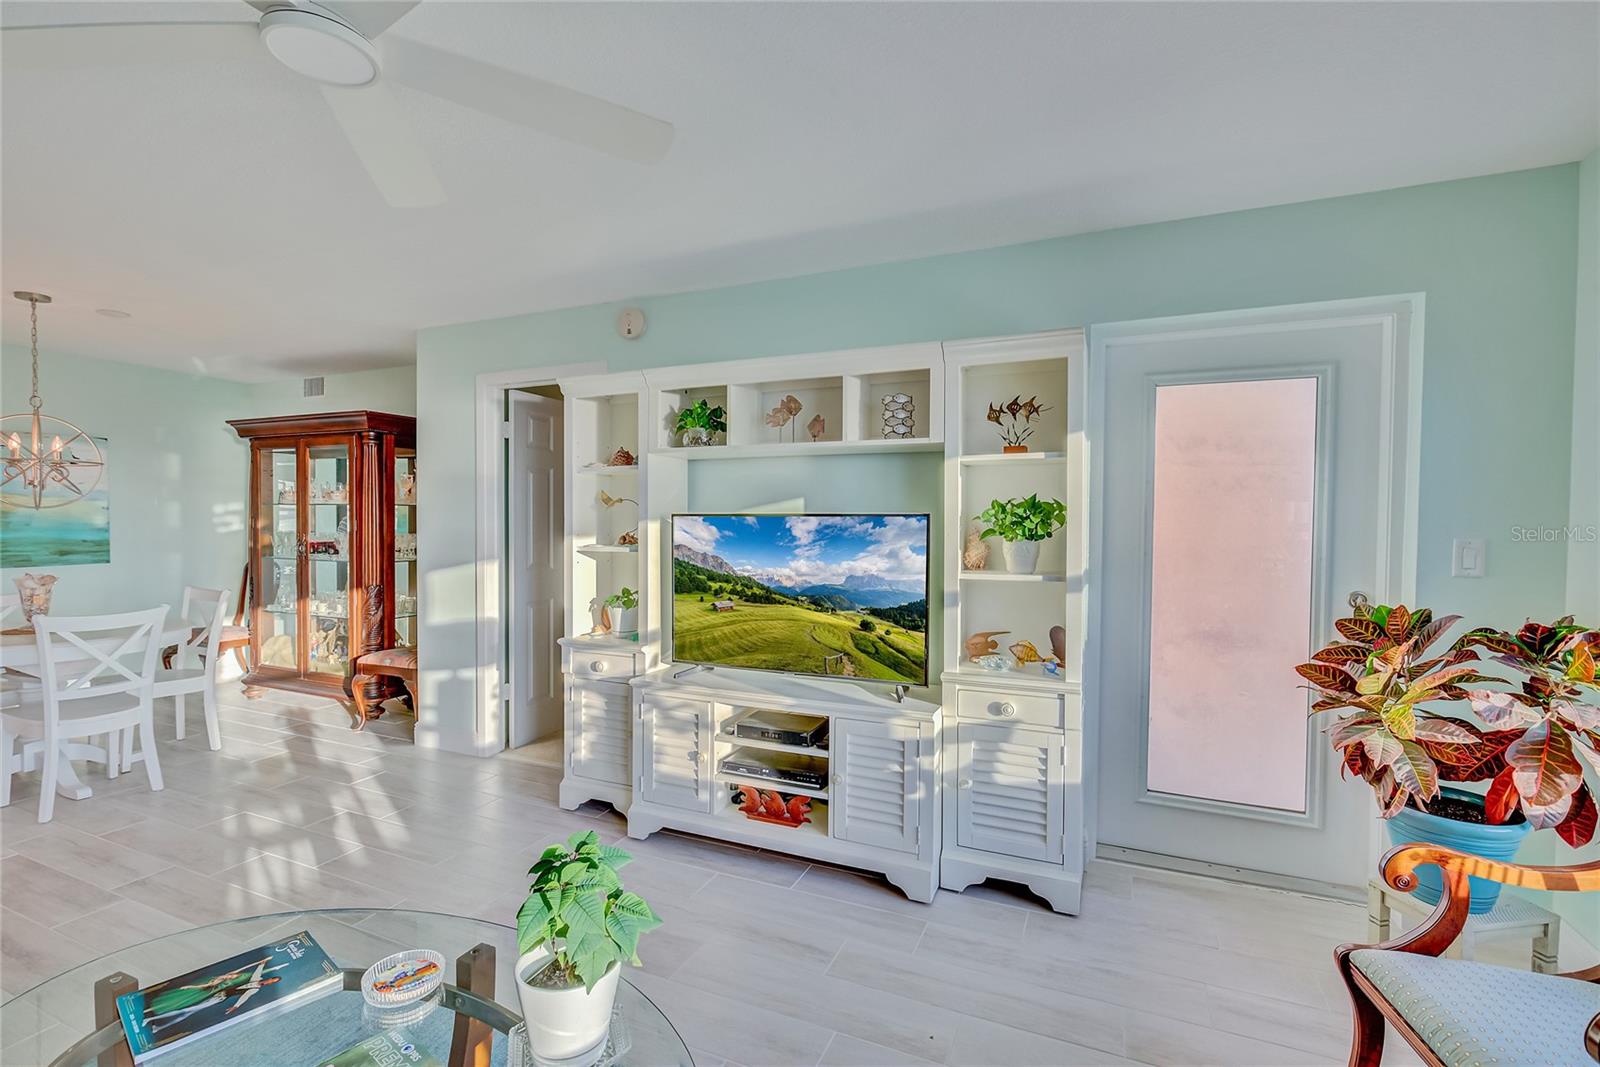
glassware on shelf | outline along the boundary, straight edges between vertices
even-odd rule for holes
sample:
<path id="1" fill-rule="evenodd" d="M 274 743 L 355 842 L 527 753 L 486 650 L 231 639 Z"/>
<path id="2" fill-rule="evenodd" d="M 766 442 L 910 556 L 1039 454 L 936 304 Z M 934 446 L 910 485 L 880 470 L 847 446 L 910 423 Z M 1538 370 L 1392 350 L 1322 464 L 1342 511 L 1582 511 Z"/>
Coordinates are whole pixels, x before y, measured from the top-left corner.
<path id="1" fill-rule="evenodd" d="M 396 596 L 396 615 L 414 615 L 417 610 L 417 599 L 415 595 L 402 593 Z"/>
<path id="2" fill-rule="evenodd" d="M 398 473 L 396 503 L 410 505 L 416 503 L 416 475 L 414 467 L 410 472 Z"/>
<path id="3" fill-rule="evenodd" d="M 296 581 L 295 562 L 291 559 L 278 559 L 274 561 L 275 579 L 275 597 L 269 610 L 276 612 L 294 612 L 296 605 Z"/>
<path id="4" fill-rule="evenodd" d="M 293 504 L 297 502 L 297 488 L 293 480 L 277 480 L 276 496 L 276 502 L 280 504 Z"/>
<path id="5" fill-rule="evenodd" d="M 327 593 L 317 593 L 312 596 L 309 602 L 310 614 L 321 617 L 344 618 L 348 613 L 348 596 L 343 590 L 335 590 Z"/>
<path id="6" fill-rule="evenodd" d="M 338 554 L 341 559 L 349 559 L 349 554 L 348 550 L 350 530 L 350 517 L 346 515 L 340 518 L 335 535 L 335 539 L 338 549 Z"/>
<path id="7" fill-rule="evenodd" d="M 417 535 L 413 533 L 395 533 L 395 555 L 397 559 L 410 560 L 417 559 Z"/>

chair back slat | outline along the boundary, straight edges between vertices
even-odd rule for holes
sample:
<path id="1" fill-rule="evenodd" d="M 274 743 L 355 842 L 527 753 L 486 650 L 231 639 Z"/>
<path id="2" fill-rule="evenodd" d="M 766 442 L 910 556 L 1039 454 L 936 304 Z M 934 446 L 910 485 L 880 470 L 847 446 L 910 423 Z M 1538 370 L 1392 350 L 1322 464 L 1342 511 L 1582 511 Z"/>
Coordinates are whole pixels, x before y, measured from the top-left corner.
<path id="1" fill-rule="evenodd" d="M 187 668 L 195 666 L 196 653 L 202 652 L 209 668 L 215 669 L 218 662 L 218 651 L 229 595 L 229 590 L 204 587 L 185 586 L 181 614 L 184 625 L 191 630 L 190 638 L 180 643 L 179 667 Z"/>
<path id="2" fill-rule="evenodd" d="M 40 677 L 47 710 L 53 712 L 57 703 L 97 696 L 148 691 L 153 687 L 156 663 L 168 605 L 141 611 L 95 616 L 35 616 L 34 626 L 39 652 Z M 136 669 L 124 662 L 124 658 L 138 661 Z"/>

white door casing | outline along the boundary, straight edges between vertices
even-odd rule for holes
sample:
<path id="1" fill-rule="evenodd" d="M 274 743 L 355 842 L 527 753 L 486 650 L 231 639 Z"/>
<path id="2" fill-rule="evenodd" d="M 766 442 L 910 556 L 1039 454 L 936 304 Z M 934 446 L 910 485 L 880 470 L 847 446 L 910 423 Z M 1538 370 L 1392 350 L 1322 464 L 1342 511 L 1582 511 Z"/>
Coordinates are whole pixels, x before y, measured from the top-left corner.
<path id="1" fill-rule="evenodd" d="M 512 391 L 509 397 L 508 512 L 507 537 L 509 545 L 510 692 L 509 745 L 514 748 L 559 733 L 563 722 L 563 689 L 557 640 L 563 635 L 565 586 L 564 514 L 563 405 L 559 400 Z"/>
<path id="2" fill-rule="evenodd" d="M 1421 297 L 1414 296 L 1121 324 L 1091 331 L 1091 443 L 1097 501 L 1091 534 L 1091 676 L 1085 681 L 1098 729 L 1095 837 L 1102 853 L 1134 852 L 1259 872 L 1272 878 L 1352 886 L 1369 877 L 1376 836 L 1370 794 L 1361 784 L 1343 782 L 1303 690 L 1294 688 L 1293 668 L 1327 637 L 1353 589 L 1386 603 L 1414 596 Z M 1242 435 L 1212 453 L 1193 446 L 1175 462 L 1173 440 L 1205 443 L 1204 431 L 1174 438 L 1170 427 L 1199 397 L 1218 402 L 1217 433 L 1254 410 L 1263 415 L 1249 424 L 1288 427 L 1281 450 L 1264 449 L 1257 462 Z M 1171 504 L 1210 477 L 1220 485 L 1215 513 Z M 1215 642 L 1215 663 L 1245 662 L 1250 669 L 1220 680 L 1205 672 L 1207 642 Z M 1283 553 L 1256 553 L 1251 537 L 1275 537 L 1281 523 Z M 1229 492 L 1247 493 L 1269 489 L 1256 510 L 1241 510 Z M 1199 663 L 1202 669 L 1176 683 L 1168 671 L 1172 662 Z M 1255 647 L 1272 650 L 1269 659 L 1251 658 Z M 1230 524 L 1250 523 L 1230 542 Z"/>

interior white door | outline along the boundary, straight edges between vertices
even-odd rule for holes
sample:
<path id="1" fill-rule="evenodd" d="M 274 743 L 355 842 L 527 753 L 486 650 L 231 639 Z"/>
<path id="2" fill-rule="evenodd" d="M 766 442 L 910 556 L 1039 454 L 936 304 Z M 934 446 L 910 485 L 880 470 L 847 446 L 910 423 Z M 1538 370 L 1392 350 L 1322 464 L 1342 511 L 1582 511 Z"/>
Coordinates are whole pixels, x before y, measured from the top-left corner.
<path id="1" fill-rule="evenodd" d="M 1371 873 L 1373 810 L 1367 788 L 1342 780 L 1294 668 L 1328 637 L 1352 590 L 1387 599 L 1406 586 L 1405 529 L 1408 525 L 1409 303 L 1391 301 L 1381 307 L 1363 303 L 1115 326 L 1093 340 L 1101 511 L 1096 528 L 1099 751 L 1097 840 L 1102 855 L 1127 850 L 1339 885 L 1362 885 Z"/>
<path id="2" fill-rule="evenodd" d="M 509 407 L 508 517 L 507 530 L 511 581 L 508 590 L 510 685 L 509 746 L 517 747 L 561 733 L 563 717 L 563 691 L 558 640 L 563 634 L 564 606 L 564 519 L 562 401 L 511 391 Z"/>

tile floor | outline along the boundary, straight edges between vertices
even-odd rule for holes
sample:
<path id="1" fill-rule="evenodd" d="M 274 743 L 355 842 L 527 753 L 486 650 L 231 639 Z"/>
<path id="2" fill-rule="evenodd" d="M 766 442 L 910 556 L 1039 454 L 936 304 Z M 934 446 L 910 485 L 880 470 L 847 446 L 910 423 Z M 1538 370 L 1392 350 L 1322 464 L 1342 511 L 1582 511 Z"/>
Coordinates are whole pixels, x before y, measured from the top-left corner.
<path id="1" fill-rule="evenodd" d="M 666 920 L 643 944 L 644 969 L 629 976 L 675 1022 L 701 1066 L 846 1065 L 1335 1064 L 1347 1055 L 1347 1008 L 1331 963 L 1331 946 L 1365 935 L 1365 907 L 1114 864 L 1092 864 L 1080 917 L 1057 916 L 1020 892 L 982 886 L 917 905 L 877 878 L 775 854 L 666 833 L 624 844 L 637 857 L 624 874 Z M 555 804 L 560 770 L 543 747 L 484 760 L 414 748 L 408 718 L 392 715 L 355 735 L 334 703 L 280 692 L 249 702 L 230 684 L 223 698 L 224 750 L 213 754 L 193 721 L 187 741 L 174 741 L 170 708 L 157 708 L 166 790 L 151 794 L 141 770 L 109 782 L 94 768 L 84 775 L 97 794 L 85 802 L 59 801 L 51 824 L 36 824 L 37 774 L 15 779 L 12 805 L 0 812 L 0 993 L 8 998 L 68 968 L 179 929 L 239 916 L 318 907 L 414 907 L 513 923 L 530 859 L 544 844 L 584 827 L 621 840 L 624 820 L 602 804 L 566 813 Z M 0 1009 L 0 1062 L 19 1067 L 70 1043 L 70 1025 Z M 1388 1063 L 1416 1062 L 1392 1040 Z"/>

